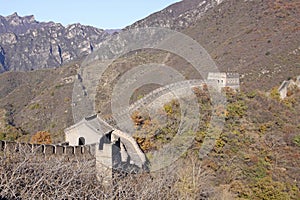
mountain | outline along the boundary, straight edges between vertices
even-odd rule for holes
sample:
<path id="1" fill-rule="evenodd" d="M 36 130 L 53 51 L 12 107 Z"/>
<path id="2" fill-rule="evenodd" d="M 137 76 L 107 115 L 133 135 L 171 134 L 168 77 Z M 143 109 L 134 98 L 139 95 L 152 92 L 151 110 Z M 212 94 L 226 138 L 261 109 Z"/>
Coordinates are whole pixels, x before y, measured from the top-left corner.
<path id="1" fill-rule="evenodd" d="M 192 38 L 205 48 L 217 65 L 220 71 L 231 71 L 241 73 L 241 86 L 243 90 L 262 89 L 266 90 L 277 85 L 282 81 L 294 76 L 300 74 L 300 19 L 300 2 L 295 0 L 287 1 L 259 0 L 248 1 L 230 0 L 217 1 L 211 0 L 206 1 L 198 0 L 185 0 L 174 4 L 137 22 L 125 29 L 148 27 L 164 27 L 174 29 L 184 33 Z M 175 64 L 179 61 L 169 56 L 169 64 Z"/>
<path id="2" fill-rule="evenodd" d="M 225 1 L 213 9 L 207 11 L 205 15 L 193 25 L 184 30 L 184 33 L 198 41 L 209 53 L 214 60 L 221 71 L 234 71 L 240 73 L 241 77 L 242 89 L 247 90 L 260 89 L 267 90 L 279 84 L 284 80 L 291 78 L 300 74 L 300 13 L 300 2 L 295 0 L 287 1 L 276 1 L 270 0 L 262 1 L 258 0 L 252 1 L 246 1 L 232 0 L 230 1 Z"/>
<path id="3" fill-rule="evenodd" d="M 209 0 L 205 1 L 201 0 L 184 0 L 171 5 L 166 8 L 162 10 L 152 14 L 144 19 L 140 20 L 129 26 L 124 29 L 130 29 L 142 27 L 162 27 L 174 29 L 179 30 L 186 28 L 193 24 L 198 20 L 209 10 L 220 4 L 223 0 Z"/>
<path id="4" fill-rule="evenodd" d="M 0 16 L 0 72 L 9 71 L 27 71 L 44 68 L 50 68 L 57 67 L 72 60 L 82 57 L 93 51 L 101 41 L 105 39 L 110 34 L 105 31 L 94 27 L 81 25 L 82 24 L 72 24 L 65 27 L 58 23 L 50 22 L 39 22 L 34 19 L 34 16 L 19 17 L 17 13 L 12 14 L 12 15 L 5 17 Z"/>
<path id="5" fill-rule="evenodd" d="M 163 10 L 133 24 L 125 29 L 140 27 L 148 27 L 160 22 L 157 26 L 172 26 L 199 42 L 208 52 L 214 60 L 221 71 L 233 71 L 241 74 L 241 90 L 246 91 L 258 90 L 268 91 L 277 86 L 283 81 L 300 74 L 299 21 L 300 6 L 297 0 L 285 1 L 264 1 L 258 0 L 250 1 L 226 0 L 222 2 L 218 1 L 185 0 L 170 6 Z M 62 66 L 70 66 L 65 63 L 89 52 L 97 47 L 97 42 L 91 44 L 89 39 L 100 43 L 108 34 L 101 30 L 91 27 L 74 24 L 67 27 L 52 22 L 46 23 L 36 22 L 32 16 L 20 17 L 16 14 L 1 19 L 3 26 L 7 27 L 5 33 L 0 34 L 0 38 L 7 38 L 0 40 L 0 60 L 5 70 L 27 70 Z M 40 94 L 45 92 L 39 90 L 38 84 L 23 82 L 30 80 L 40 83 L 43 78 L 52 77 L 53 81 L 43 82 L 45 88 L 59 88 L 60 83 L 54 80 L 61 80 L 56 68 L 40 72 L 20 73 L 15 72 L 5 73 L 0 76 L 1 82 L 1 94 L 0 105 L 3 109 L 10 101 L 17 110 L 14 115 L 15 123 L 26 131 L 32 133 L 38 130 L 51 130 L 61 134 L 63 129 L 72 124 L 72 119 L 66 124 L 55 125 L 55 129 L 51 128 L 50 120 L 41 116 L 37 119 L 24 123 L 27 120 L 25 116 L 33 115 L 30 104 L 36 98 L 40 98 Z M 121 77 L 120 72 L 131 67 L 146 61 L 151 63 L 155 61 L 145 53 L 137 58 L 133 56 L 123 59 L 112 66 L 121 70 L 110 69 L 112 71 L 105 83 L 99 87 L 101 90 L 97 96 L 98 108 L 109 108 L 108 102 L 112 85 L 106 83 L 112 77 Z M 158 55 L 156 61 L 175 67 L 179 72 L 185 65 L 187 69 L 189 64 L 181 58 L 164 53 L 151 55 Z M 41 109 L 32 110 L 46 112 L 62 120 L 65 114 L 57 111 L 54 106 L 45 110 Z M 72 87 L 68 87 L 64 93 L 63 97 L 71 99 Z M 179 23 L 183 16 L 189 19 L 189 23 L 182 27 Z M 13 27 L 12 19 L 22 20 L 18 24 L 19 29 Z M 141 90 L 149 92 L 157 87 L 150 86 Z M 71 109 L 71 103 L 64 104 L 63 110 Z M 28 101 L 18 101 L 29 94 Z M 45 105 L 49 105 L 48 98 L 42 98 Z M 31 24 L 35 28 L 31 29 L 27 24 Z M 45 121 L 37 126 L 37 121 Z M 50 74 L 55 74 L 60 78 L 56 78 Z M 80 65 L 80 58 L 76 63 Z M 17 34 L 8 31 L 19 32 Z M 74 76 L 77 70 L 73 71 Z"/>
<path id="6" fill-rule="evenodd" d="M 16 12 L 6 17 L 0 16 L 0 34 L 11 32 L 15 33 L 16 34 L 22 34 L 26 33 L 29 29 L 41 28 L 51 24 L 51 22 L 47 23 L 40 23 L 36 21 L 33 15 L 22 17 L 18 16 L 18 15 Z"/>
<path id="7" fill-rule="evenodd" d="M 281 1 L 277 0 L 229 0 L 217 1 L 183 0 L 147 17 L 124 29 L 129 29 L 145 27 L 169 27 L 190 36 L 206 49 L 221 71 L 239 72 L 241 77 L 241 92 L 225 90 L 227 98 L 227 107 L 217 106 L 215 114 L 225 118 L 224 127 L 209 155 L 202 160 L 198 159 L 199 151 L 206 137 L 210 137 L 209 126 L 211 104 L 206 90 L 194 90 L 200 106 L 202 117 L 194 142 L 191 147 L 170 169 L 177 176 L 166 175 L 167 184 L 156 184 L 150 188 L 147 181 L 137 181 L 139 193 L 144 195 L 147 189 L 151 197 L 145 199 L 153 199 L 153 191 L 170 195 L 161 199 L 175 198 L 181 199 L 300 199 L 299 151 L 300 147 L 300 90 L 296 87 L 289 88 L 287 99 L 280 100 L 277 90 L 282 81 L 290 79 L 300 74 L 300 4 L 298 0 Z M 73 124 L 72 111 L 72 100 L 73 84 L 76 79 L 82 80 L 77 74 L 82 61 L 79 57 L 97 48 L 97 41 L 101 42 L 108 35 L 101 30 L 76 24 L 67 27 L 51 22 L 47 23 L 35 22 L 33 17 L 19 17 L 15 14 L 1 21 L 4 32 L 0 34 L 0 61 L 5 72 L 0 75 L 0 139 L 27 141 L 36 131 L 49 131 L 55 143 L 64 141 L 63 129 Z M 115 60 L 105 72 L 99 83 L 95 102 L 97 111 L 110 112 L 110 100 L 114 86 L 124 74 L 135 66 L 152 63 L 159 63 L 173 67 L 184 75 L 185 70 L 192 66 L 183 58 L 164 51 L 147 49 L 127 54 Z M 175 134 L 176 127 L 180 125 L 181 109 L 176 100 L 165 104 L 159 111 L 163 119 L 152 120 L 146 113 L 136 113 L 133 117 L 140 132 L 149 133 L 145 138 L 137 137 L 139 144 L 146 150 L 156 149 L 169 142 Z M 138 99 L 159 86 L 149 84 L 138 89 L 131 97 Z M 22 19 L 18 28 L 13 28 L 13 18 Z M 167 122 L 167 126 L 161 127 L 156 123 Z M 12 70 L 40 69 L 26 72 Z M 96 40 L 91 46 L 87 38 Z M 63 67 L 47 69 L 40 68 L 62 66 Z M 82 44 L 82 49 L 78 50 L 76 45 Z M 187 71 L 187 75 L 191 75 L 193 71 Z M 73 37 L 68 38 L 69 31 Z M 94 72 L 89 70 L 88 76 Z M 166 185 L 162 190 L 161 185 Z"/>

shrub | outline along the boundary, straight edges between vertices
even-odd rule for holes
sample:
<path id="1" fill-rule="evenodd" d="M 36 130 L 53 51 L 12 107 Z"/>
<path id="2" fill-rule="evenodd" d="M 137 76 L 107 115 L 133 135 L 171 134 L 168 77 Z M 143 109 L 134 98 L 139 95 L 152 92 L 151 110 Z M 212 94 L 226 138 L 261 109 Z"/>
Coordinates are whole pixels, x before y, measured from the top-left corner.
<path id="1" fill-rule="evenodd" d="M 256 97 L 257 94 L 256 91 L 252 91 L 246 94 L 247 98 L 251 99 L 255 97 Z"/>
<path id="2" fill-rule="evenodd" d="M 298 146 L 300 147 L 300 134 L 298 135 L 296 135 L 293 140 L 293 143 Z"/>
<path id="3" fill-rule="evenodd" d="M 136 126 L 139 126 L 143 124 L 144 120 L 140 113 L 137 111 L 135 111 L 131 116 L 131 117 L 133 121 Z"/>
<path id="4" fill-rule="evenodd" d="M 30 143 L 37 144 L 50 144 L 52 143 L 51 134 L 45 131 L 41 131 L 39 132 L 38 132 L 31 137 Z"/>
<path id="5" fill-rule="evenodd" d="M 169 115 L 176 115 L 180 114 L 180 105 L 178 101 L 176 100 L 172 100 L 172 101 L 164 105 L 164 111 Z"/>
<path id="6" fill-rule="evenodd" d="M 168 114 L 172 114 L 173 112 L 172 105 L 168 104 L 165 104 L 164 107 L 165 112 Z"/>
<path id="7" fill-rule="evenodd" d="M 280 99 L 280 95 L 277 88 L 275 87 L 271 90 L 270 95 L 270 97 L 274 99 L 279 101 Z"/>
<path id="8" fill-rule="evenodd" d="M 272 178 L 268 177 L 267 177 L 260 179 L 260 180 L 253 184 L 252 189 L 253 192 L 251 196 L 250 194 L 250 199 L 254 199 L 275 200 L 285 200 L 290 199 L 290 195 L 286 192 L 286 188 L 284 184 L 282 183 L 273 181 Z"/>
<path id="9" fill-rule="evenodd" d="M 235 102 L 234 102 L 227 105 L 227 108 L 226 119 L 238 118 L 242 118 L 245 115 L 246 111 L 248 108 L 245 103 L 244 101 L 240 100 Z"/>

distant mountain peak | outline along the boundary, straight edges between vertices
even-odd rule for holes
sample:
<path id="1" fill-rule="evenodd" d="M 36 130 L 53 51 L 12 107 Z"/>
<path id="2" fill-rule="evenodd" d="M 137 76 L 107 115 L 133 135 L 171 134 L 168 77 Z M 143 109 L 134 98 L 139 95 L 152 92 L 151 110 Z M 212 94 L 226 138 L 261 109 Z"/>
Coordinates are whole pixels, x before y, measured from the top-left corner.
<path id="1" fill-rule="evenodd" d="M 15 12 L 12 14 L 5 17 L 9 19 L 10 18 L 20 17 L 17 12 Z"/>
<path id="2" fill-rule="evenodd" d="M 35 20 L 35 19 L 34 15 L 29 15 L 21 16 L 16 12 L 12 13 L 12 14 L 5 17 L 5 18 L 9 19 L 7 18 L 24 18 L 31 19 Z"/>
<path id="3" fill-rule="evenodd" d="M 4 18 L 8 21 L 14 20 L 18 20 L 24 23 L 24 22 L 27 23 L 36 23 L 37 21 L 35 19 L 34 15 L 21 16 L 19 16 L 17 12 L 14 12 L 14 13 L 5 17 Z"/>
<path id="4" fill-rule="evenodd" d="M 57 67 L 70 61 L 88 54 L 103 40 L 109 35 L 103 30 L 90 26 L 81 25 L 80 23 L 72 24 L 65 27 L 62 24 L 53 22 L 42 22 L 36 21 L 34 15 L 20 16 L 16 12 L 6 17 L 0 16 L 0 47 L 5 54 L 0 52 L 1 61 L 0 64 L 0 73 L 7 70 L 26 71 L 34 69 L 44 68 Z"/>

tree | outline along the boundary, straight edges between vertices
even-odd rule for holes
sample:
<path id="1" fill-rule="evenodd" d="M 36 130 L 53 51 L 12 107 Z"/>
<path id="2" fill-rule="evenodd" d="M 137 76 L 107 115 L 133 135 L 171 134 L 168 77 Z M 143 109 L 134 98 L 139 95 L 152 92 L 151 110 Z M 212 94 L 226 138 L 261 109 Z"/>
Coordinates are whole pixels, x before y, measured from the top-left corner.
<path id="1" fill-rule="evenodd" d="M 31 137 L 30 143 L 37 144 L 50 144 L 52 143 L 51 134 L 48 132 L 44 131 L 40 131 L 38 132 Z"/>

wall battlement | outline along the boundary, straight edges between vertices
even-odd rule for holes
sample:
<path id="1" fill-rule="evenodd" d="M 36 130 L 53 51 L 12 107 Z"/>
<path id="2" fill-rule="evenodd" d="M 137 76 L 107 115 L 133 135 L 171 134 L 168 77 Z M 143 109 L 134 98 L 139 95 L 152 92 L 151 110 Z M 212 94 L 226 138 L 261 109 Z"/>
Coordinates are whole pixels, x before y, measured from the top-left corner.
<path id="1" fill-rule="evenodd" d="M 56 157 L 65 156 L 72 157 L 85 156 L 89 156 L 87 155 L 93 156 L 95 155 L 95 151 L 97 144 L 94 144 L 82 146 L 74 146 L 60 145 L 52 144 L 54 145 L 38 144 L 23 143 L 8 141 L 0 141 L 0 152 L 9 153 L 21 152 L 26 153 L 33 153 L 37 155 L 52 156 L 58 156 Z"/>

